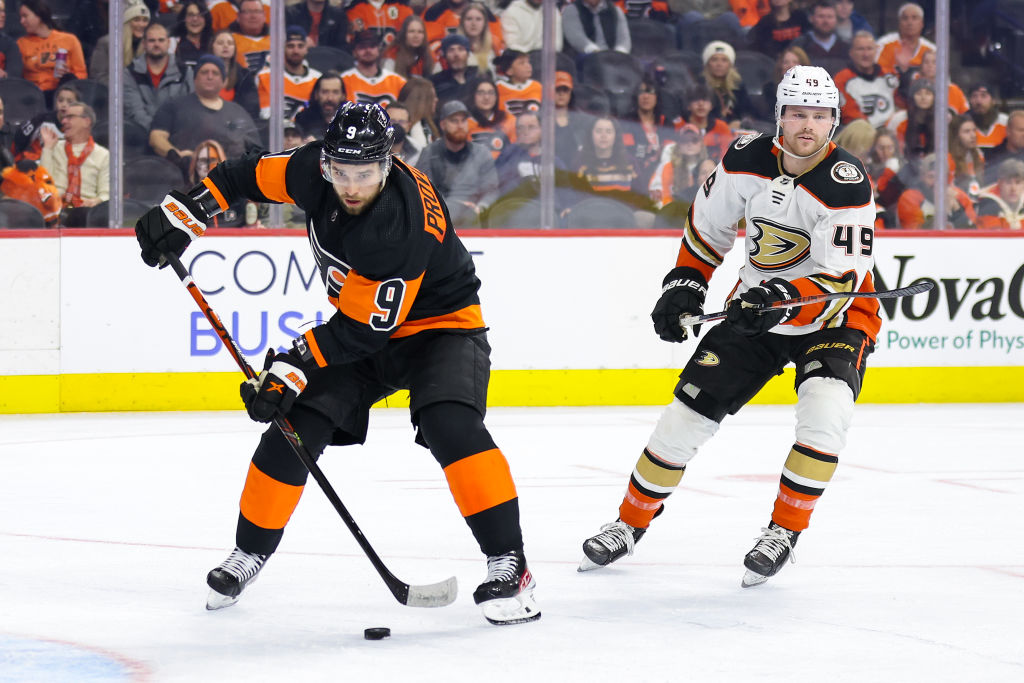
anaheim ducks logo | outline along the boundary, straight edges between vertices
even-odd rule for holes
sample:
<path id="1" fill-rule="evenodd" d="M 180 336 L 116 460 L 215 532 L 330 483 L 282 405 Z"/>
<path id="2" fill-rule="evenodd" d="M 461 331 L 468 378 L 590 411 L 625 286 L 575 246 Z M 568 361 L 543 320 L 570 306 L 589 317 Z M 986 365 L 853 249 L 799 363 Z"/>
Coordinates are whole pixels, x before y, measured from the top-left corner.
<path id="1" fill-rule="evenodd" d="M 860 170 L 854 165 L 848 162 L 842 161 L 835 164 L 831 170 L 831 176 L 837 182 L 847 184 L 855 184 L 863 181 L 864 177 Z"/>
<path id="2" fill-rule="evenodd" d="M 704 350 L 699 358 L 695 362 L 700 365 L 710 367 L 716 366 L 720 364 L 720 360 L 718 356 L 712 352 L 707 350 Z"/>
<path id="3" fill-rule="evenodd" d="M 811 236 L 803 230 L 779 224 L 764 218 L 754 218 L 748 226 L 749 237 L 752 247 L 749 253 L 749 263 L 759 270 L 767 272 L 781 271 L 794 267 L 810 257 Z"/>

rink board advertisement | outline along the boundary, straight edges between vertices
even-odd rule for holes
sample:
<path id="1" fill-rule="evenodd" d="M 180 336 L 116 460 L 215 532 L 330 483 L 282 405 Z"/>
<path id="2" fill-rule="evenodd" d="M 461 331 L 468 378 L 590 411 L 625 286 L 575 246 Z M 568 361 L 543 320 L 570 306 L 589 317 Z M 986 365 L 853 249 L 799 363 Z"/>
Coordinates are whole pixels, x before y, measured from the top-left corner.
<path id="1" fill-rule="evenodd" d="M 59 239 L 0 239 L 0 285 L 5 293 L 0 332 L 0 385 L 9 387 L 0 400 L 0 412 L 43 412 L 47 410 L 237 408 L 238 373 L 232 359 L 171 270 L 147 269 L 139 260 L 137 243 L 130 231 L 72 237 L 66 230 Z M 492 405 L 661 404 L 669 399 L 676 375 L 693 350 L 694 342 L 678 345 L 663 343 L 653 333 L 649 317 L 665 272 L 673 265 L 680 239 L 664 234 L 613 234 L 606 236 L 488 235 L 476 232 L 464 237 L 483 283 L 481 297 L 493 352 Z M 1024 400 L 1024 294 L 1024 241 L 1014 237 L 885 237 L 876 240 L 876 289 L 890 289 L 928 280 L 936 285 L 932 291 L 912 298 L 881 301 L 883 325 L 869 369 L 862 401 Z M 294 337 L 333 314 L 305 237 L 298 232 L 209 236 L 191 245 L 182 260 L 252 364 L 259 367 L 268 348 L 284 349 Z M 738 242 L 712 280 L 705 311 L 721 310 L 742 259 L 743 243 Z M 792 375 L 786 374 L 769 384 L 758 400 L 784 403 L 792 400 Z M 214 387 L 207 395 L 195 388 Z"/>

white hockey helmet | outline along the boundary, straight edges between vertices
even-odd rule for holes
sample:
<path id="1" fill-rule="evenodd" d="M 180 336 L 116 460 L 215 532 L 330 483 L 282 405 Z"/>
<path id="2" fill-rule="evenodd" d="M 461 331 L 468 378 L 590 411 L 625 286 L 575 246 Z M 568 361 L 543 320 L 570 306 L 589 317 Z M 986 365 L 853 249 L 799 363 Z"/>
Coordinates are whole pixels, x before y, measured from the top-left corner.
<path id="1" fill-rule="evenodd" d="M 822 67 L 802 65 L 795 65 L 787 71 L 778 85 L 775 109 L 776 126 L 781 127 L 782 110 L 787 105 L 829 107 L 834 111 L 834 121 L 828 138 L 830 141 L 840 123 L 840 104 L 839 91 L 829 73 Z"/>

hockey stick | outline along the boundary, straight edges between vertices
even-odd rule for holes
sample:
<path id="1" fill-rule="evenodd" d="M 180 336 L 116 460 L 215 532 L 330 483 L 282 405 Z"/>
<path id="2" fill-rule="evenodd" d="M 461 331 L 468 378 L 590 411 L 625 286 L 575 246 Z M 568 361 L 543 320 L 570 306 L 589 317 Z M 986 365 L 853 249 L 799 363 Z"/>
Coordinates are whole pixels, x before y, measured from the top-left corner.
<path id="1" fill-rule="evenodd" d="M 890 298 L 897 298 L 911 296 L 928 291 L 934 288 L 934 283 L 929 280 L 912 285 L 896 289 L 871 292 L 841 292 L 807 296 L 777 301 L 770 304 L 756 304 L 748 306 L 758 312 L 766 312 L 773 309 L 793 307 L 819 303 L 842 298 L 871 298 L 875 299 Z M 679 324 L 682 328 L 712 321 L 724 319 L 728 316 L 726 310 L 721 312 L 697 315 L 680 316 Z"/>
<path id="2" fill-rule="evenodd" d="M 372 547 L 313 458 L 305 447 L 289 421 L 283 414 L 277 412 L 273 420 L 296 455 L 316 481 L 396 599 L 403 605 L 414 607 L 441 607 L 451 604 L 457 596 L 457 579 L 453 576 L 442 582 L 426 585 L 411 585 L 403 582 L 392 574 Z M 185 286 L 246 377 L 251 379 L 257 376 L 228 332 L 176 255 L 170 253 L 163 256 Z"/>

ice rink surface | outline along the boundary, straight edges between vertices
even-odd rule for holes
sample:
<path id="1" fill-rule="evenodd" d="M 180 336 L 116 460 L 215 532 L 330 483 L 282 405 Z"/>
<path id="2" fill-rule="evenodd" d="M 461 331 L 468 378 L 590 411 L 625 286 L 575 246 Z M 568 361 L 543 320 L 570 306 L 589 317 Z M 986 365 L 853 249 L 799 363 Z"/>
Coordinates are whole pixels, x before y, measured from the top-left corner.
<path id="1" fill-rule="evenodd" d="M 528 559 L 536 577 L 543 618 L 532 624 L 497 628 L 484 622 L 470 595 L 485 573 L 485 563 L 452 501 L 442 473 L 427 451 L 415 445 L 405 410 L 375 411 L 367 446 L 327 450 L 321 466 L 381 557 L 401 580 L 424 584 L 457 575 L 461 594 L 453 606 L 433 610 L 403 607 L 394 600 L 312 479 L 277 553 L 237 605 L 219 612 L 205 611 L 205 574 L 232 549 L 240 488 L 261 429 L 240 412 L 0 416 L 0 681 L 517 681 L 779 681 L 1023 681 L 1024 661 L 1024 409 L 1021 405 L 861 406 L 835 476 L 796 549 L 796 562 L 758 589 L 740 589 L 741 560 L 769 518 L 781 467 L 793 438 L 793 407 L 750 406 L 730 419 L 691 464 L 681 486 L 632 556 L 605 570 L 577 574 L 581 541 L 615 516 L 629 474 L 660 412 L 659 408 L 493 409 L 487 423 L 509 460 L 518 485 Z M 390 626 L 390 640 L 364 641 L 364 627 Z"/>

